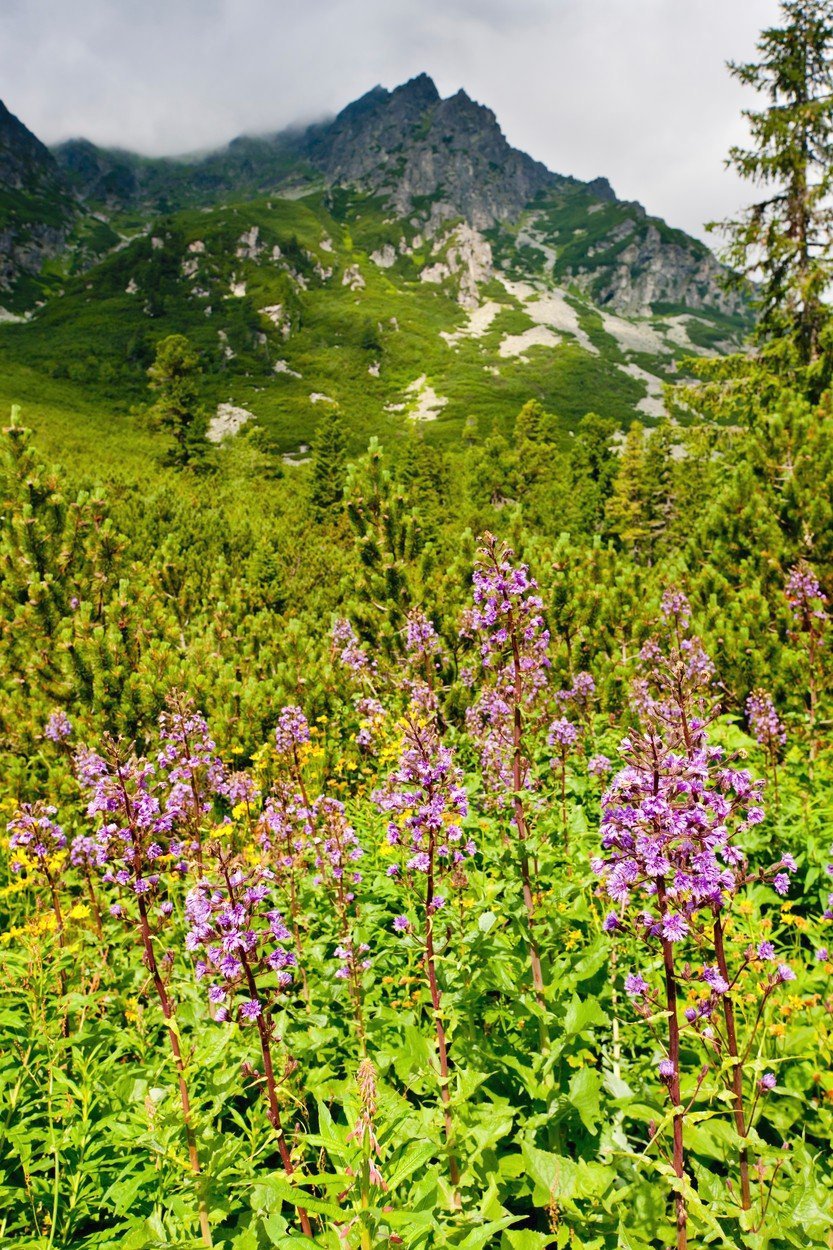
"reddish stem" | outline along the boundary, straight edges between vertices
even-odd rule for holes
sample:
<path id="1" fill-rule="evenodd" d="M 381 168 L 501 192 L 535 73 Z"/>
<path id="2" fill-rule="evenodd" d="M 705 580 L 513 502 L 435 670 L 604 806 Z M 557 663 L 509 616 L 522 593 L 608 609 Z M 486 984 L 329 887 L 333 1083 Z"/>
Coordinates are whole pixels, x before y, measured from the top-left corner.
<path id="1" fill-rule="evenodd" d="M 528 831 L 521 793 L 523 780 L 522 753 L 523 726 L 522 713 L 523 681 L 519 646 L 511 607 L 508 616 L 508 628 L 511 639 L 513 662 L 513 804 L 514 819 L 521 847 L 520 862 L 524 907 L 527 913 L 529 932 L 530 962 L 535 996 L 540 1008 L 544 1011 L 544 983 L 540 956 L 534 932 L 535 918 L 535 907 L 529 869 L 529 860 L 526 850 Z M 546 1025 L 541 1020 L 542 1045 L 546 1045 Z"/>
<path id="2" fill-rule="evenodd" d="M 194 1175 L 199 1178 L 201 1171 L 192 1120 L 190 1101 L 185 1076 L 185 1068 L 177 1031 L 173 1024 L 174 1008 L 159 970 L 155 955 L 144 896 L 139 896 L 138 905 L 140 920 L 140 934 L 147 966 L 150 972 L 165 1020 L 171 1049 L 177 1069 L 179 1092 L 191 1169 Z M 202 1239 L 205 1245 L 209 1246 L 213 1244 L 204 1195 L 199 1183 L 199 1216 Z"/>
<path id="3" fill-rule="evenodd" d="M 669 1037 L 668 1056 L 674 1070 L 668 1082 L 669 1093 L 674 1107 L 673 1120 L 673 1170 L 680 1180 L 684 1179 L 684 1146 L 683 1137 L 684 1115 L 681 1109 L 680 1080 L 680 1037 L 677 1007 L 677 989 L 673 958 L 673 945 L 670 940 L 663 938 L 662 944 Z M 675 1192 L 677 1250 L 687 1250 L 687 1210 L 684 1194 Z M 657 879 L 657 897 L 661 916 L 666 915 L 666 902 L 665 883 L 661 877 Z"/>
<path id="4" fill-rule="evenodd" d="M 729 1083 L 733 1094 L 734 1114 L 736 1129 L 741 1141 L 740 1156 L 741 1203 L 744 1210 L 750 1209 L 751 1203 L 747 1138 L 747 1128 L 745 1117 L 742 1082 L 742 1065 L 739 1055 L 733 1002 L 730 989 L 722 997 L 722 1002 L 726 1033 L 727 1046 L 732 1062 L 731 1078 Z M 730 981 L 726 959 L 722 921 L 719 913 L 715 918 L 713 932 L 715 953 L 720 974 L 728 986 Z"/>
<path id="5" fill-rule="evenodd" d="M 261 1012 L 256 1019 L 263 1062 L 269 1111 L 268 1117 L 278 1137 L 278 1146 L 285 1174 L 290 1177 L 294 1174 L 294 1168 L 282 1124 L 272 1055 L 268 1021 Z M 254 974 L 245 952 L 241 949 L 239 956 L 249 991 L 252 1002 L 259 1002 L 260 998 Z M 297 1209 L 303 1233 L 312 1240 L 312 1231 L 308 1215 L 305 1209 L 299 1205 Z M 236 903 L 235 894 L 226 864 L 222 862 L 222 870 L 231 903 Z"/>
<path id="6" fill-rule="evenodd" d="M 461 1204 L 459 1191 L 460 1175 L 458 1163 L 452 1148 L 453 1128 L 449 1082 L 449 1069 L 447 1043 L 441 1015 L 441 999 L 436 976 L 433 936 L 433 914 L 431 908 L 434 895 L 434 839 L 432 833 L 429 842 L 429 866 L 426 881 L 426 895 L 425 904 L 426 920 L 425 943 L 425 964 L 434 1016 L 439 1055 L 441 1096 L 443 1104 L 444 1128 L 448 1153 L 450 1177 L 454 1191 L 454 1204 L 458 1209 Z"/>

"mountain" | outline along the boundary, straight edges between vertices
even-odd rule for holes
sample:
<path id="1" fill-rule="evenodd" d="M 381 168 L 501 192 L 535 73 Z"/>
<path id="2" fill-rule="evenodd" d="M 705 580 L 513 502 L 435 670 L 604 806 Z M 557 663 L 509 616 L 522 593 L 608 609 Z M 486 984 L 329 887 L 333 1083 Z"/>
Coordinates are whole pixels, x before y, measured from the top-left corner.
<path id="1" fill-rule="evenodd" d="M 398 214 L 410 213 L 419 202 L 430 201 L 435 220 L 462 215 L 472 227 L 481 229 L 517 217 L 538 193 L 568 182 L 507 143 L 492 111 L 472 101 L 462 89 L 449 99 L 441 99 L 434 82 L 424 74 L 390 92 L 379 86 L 342 111 L 331 123 L 307 132 L 302 146 L 309 160 L 330 185 L 356 185 L 385 195 Z"/>
<path id="2" fill-rule="evenodd" d="M 705 245 L 647 213 L 639 204 L 619 200 L 603 177 L 588 183 L 554 172 L 508 144 L 493 113 L 461 92 L 443 100 L 426 74 L 390 91 L 378 86 L 329 121 L 261 137 L 241 136 L 223 149 L 191 158 L 151 159 L 81 141 L 62 144 L 51 154 L 8 113 L 3 192 L 32 207 L 29 222 L 19 216 L 0 301 L 27 316 L 25 323 L 0 328 L 0 354 L 7 363 L 96 393 L 116 411 L 146 403 L 146 368 L 163 336 L 185 332 L 201 351 L 206 404 L 262 424 L 288 454 L 310 441 L 324 405 L 339 404 L 357 441 L 372 433 L 395 433 L 407 418 L 425 422 L 426 437 L 454 439 L 472 414 L 505 430 L 532 395 L 560 417 L 566 438 L 571 427 L 588 410 L 614 416 L 623 425 L 636 416 L 653 421 L 662 411 L 662 386 L 676 377 L 683 356 L 737 347 L 751 321 L 743 295 L 724 289 L 724 272 Z M 41 255 L 21 247 L 21 221 L 32 239 L 40 238 Z M 43 234 L 47 208 L 55 217 L 54 234 Z"/>
<path id="3" fill-rule="evenodd" d="M 72 195 L 57 161 L 45 146 L 0 102 L 0 300 L 18 284 L 41 271 L 45 263 L 63 251 L 76 210 Z"/>

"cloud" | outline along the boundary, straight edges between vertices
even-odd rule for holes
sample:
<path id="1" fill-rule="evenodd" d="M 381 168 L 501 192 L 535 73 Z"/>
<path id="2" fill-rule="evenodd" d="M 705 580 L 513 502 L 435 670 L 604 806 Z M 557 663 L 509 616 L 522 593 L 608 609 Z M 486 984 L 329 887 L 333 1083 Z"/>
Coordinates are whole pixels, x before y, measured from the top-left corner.
<path id="1" fill-rule="evenodd" d="M 72 0 L 4 0 L 0 10 L 0 79 L 6 104 L 47 143 L 82 134 L 98 143 L 161 155 L 216 146 L 243 132 L 263 132 L 330 114 L 377 83 L 392 86 L 425 69 L 446 95 L 461 87 L 495 111 L 510 141 L 557 170 L 584 178 L 605 174 L 619 193 L 698 235 L 705 220 L 731 214 L 750 194 L 722 165 L 728 146 L 744 136 L 739 110 L 753 101 L 726 73 L 725 60 L 750 58 L 759 29 L 777 19 L 777 0 L 688 0 L 362 0 Z"/>

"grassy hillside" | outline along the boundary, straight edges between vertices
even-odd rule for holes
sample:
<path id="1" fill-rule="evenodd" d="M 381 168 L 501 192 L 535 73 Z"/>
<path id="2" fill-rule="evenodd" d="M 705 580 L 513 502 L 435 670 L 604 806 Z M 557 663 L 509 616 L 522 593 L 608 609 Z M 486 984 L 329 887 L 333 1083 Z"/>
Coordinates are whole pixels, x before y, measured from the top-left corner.
<path id="1" fill-rule="evenodd" d="M 564 436 L 588 410 L 627 424 L 636 416 L 652 415 L 643 402 L 674 374 L 675 362 L 691 345 L 665 337 L 662 318 L 640 324 L 606 318 L 576 288 L 560 289 L 567 321 L 542 328 L 534 300 L 554 287 L 544 254 L 505 234 L 494 237 L 496 272 L 477 285 L 477 299 L 494 307 L 490 319 L 476 327 L 458 301 L 460 273 L 429 283 L 422 271 L 447 261 L 455 245 L 453 223 L 426 241 L 411 222 L 394 219 L 378 199 L 344 192 L 316 192 L 297 199 L 273 197 L 210 209 L 189 209 L 144 225 L 140 213 L 86 223 L 77 241 L 88 259 L 120 238 L 122 244 L 84 272 L 60 274 L 60 290 L 26 322 L 0 325 L 0 352 L 4 365 L 3 395 L 20 402 L 47 392 L 45 411 L 63 412 L 47 439 L 96 437 L 105 413 L 108 437 L 136 442 L 138 426 L 127 415 L 148 403 L 146 371 L 159 340 L 174 332 L 187 334 L 201 354 L 205 405 L 230 402 L 248 409 L 286 452 L 310 442 L 326 403 L 339 404 L 357 449 L 374 433 L 388 440 L 416 413 L 430 442 L 454 443 L 471 413 L 476 413 L 481 430 L 509 430 L 519 408 L 532 396 L 561 418 Z M 731 330 L 719 318 L 690 318 L 691 339 L 718 340 Z M 627 336 L 649 334 L 642 351 Z M 77 421 L 78 405 L 96 416 Z M 527 279 L 519 295 L 517 278 Z"/>

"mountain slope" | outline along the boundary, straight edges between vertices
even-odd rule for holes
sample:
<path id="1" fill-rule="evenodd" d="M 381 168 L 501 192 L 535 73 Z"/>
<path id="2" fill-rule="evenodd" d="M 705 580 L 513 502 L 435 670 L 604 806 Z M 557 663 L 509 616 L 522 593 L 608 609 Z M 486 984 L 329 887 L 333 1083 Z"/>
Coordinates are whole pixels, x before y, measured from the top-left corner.
<path id="1" fill-rule="evenodd" d="M 46 262 L 63 251 L 76 211 L 74 202 L 59 165 L 46 147 L 0 102 L 0 306 L 20 281 L 40 272 Z"/>
<path id="2" fill-rule="evenodd" d="M 371 433 L 394 434 L 409 418 L 421 422 L 430 439 L 456 439 L 473 413 L 483 428 L 510 429 L 518 408 L 533 395 L 561 418 L 564 435 L 590 409 L 626 424 L 635 416 L 651 421 L 662 412 L 662 385 L 674 379 L 682 355 L 736 346 L 749 322 L 743 298 L 722 289 L 723 270 L 705 246 L 617 197 L 603 178 L 587 185 L 551 171 L 508 145 L 492 113 L 460 93 L 444 101 L 429 78 L 422 76 L 390 92 L 377 87 L 327 123 L 262 138 L 243 138 L 200 159 L 151 160 L 74 141 L 39 163 L 53 180 L 53 199 L 69 212 L 73 227 L 41 277 L 41 306 L 26 322 L 0 330 L 0 355 L 21 370 L 83 384 L 116 414 L 146 403 L 146 370 L 159 339 L 172 332 L 186 333 L 202 353 L 204 402 L 220 415 L 216 433 L 251 415 L 292 455 L 309 443 L 324 406 L 339 404 L 358 444 Z"/>

